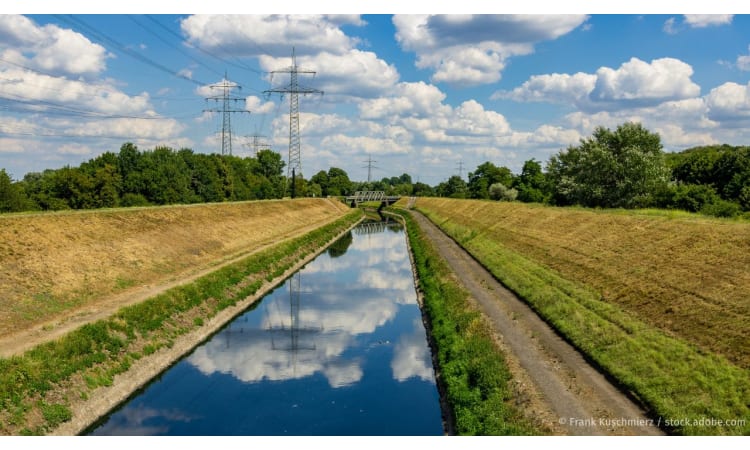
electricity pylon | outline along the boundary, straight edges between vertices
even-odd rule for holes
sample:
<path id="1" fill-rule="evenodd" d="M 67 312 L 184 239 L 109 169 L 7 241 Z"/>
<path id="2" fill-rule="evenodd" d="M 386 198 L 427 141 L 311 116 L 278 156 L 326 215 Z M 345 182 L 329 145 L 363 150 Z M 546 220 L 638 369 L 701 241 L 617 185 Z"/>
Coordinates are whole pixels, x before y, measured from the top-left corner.
<path id="1" fill-rule="evenodd" d="M 232 155 L 231 113 L 251 113 L 245 109 L 233 109 L 231 104 L 236 104 L 240 102 L 244 105 L 245 99 L 231 94 L 234 89 L 241 90 L 241 86 L 236 83 L 229 81 L 225 71 L 225 77 L 220 83 L 209 85 L 209 88 L 220 90 L 218 95 L 207 97 L 206 102 L 212 100 L 216 102 L 217 107 L 204 109 L 204 112 L 222 112 L 222 130 L 221 155 Z M 219 102 L 222 108 L 218 107 Z"/>
<path id="2" fill-rule="evenodd" d="M 368 155 L 367 166 L 362 166 L 367 168 L 368 170 L 367 182 L 370 183 L 371 181 L 372 170 L 373 168 L 377 169 L 378 168 L 371 163 L 378 162 L 374 160 L 372 160 L 370 155 Z"/>
<path id="3" fill-rule="evenodd" d="M 298 74 L 309 74 L 316 75 L 315 71 L 303 69 L 297 66 L 296 58 L 294 48 L 292 54 L 292 65 L 286 68 L 270 72 L 273 75 L 279 73 L 286 73 L 290 74 L 290 81 L 288 85 L 274 88 L 264 91 L 268 95 L 274 93 L 285 94 L 289 94 L 290 106 L 290 122 L 289 141 L 288 172 L 287 176 L 292 179 L 294 171 L 295 176 L 302 176 L 300 145 L 299 116 L 299 94 L 323 94 L 323 91 L 316 89 L 299 85 L 298 78 Z"/>

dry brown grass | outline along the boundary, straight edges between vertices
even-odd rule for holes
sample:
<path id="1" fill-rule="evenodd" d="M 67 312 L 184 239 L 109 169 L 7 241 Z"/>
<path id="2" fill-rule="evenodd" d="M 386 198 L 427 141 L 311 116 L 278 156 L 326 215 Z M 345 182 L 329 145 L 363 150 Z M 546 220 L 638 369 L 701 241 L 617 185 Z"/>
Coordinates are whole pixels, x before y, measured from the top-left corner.
<path id="1" fill-rule="evenodd" d="M 745 369 L 750 366 L 750 224 L 720 220 L 627 213 L 618 213 L 523 204 L 420 198 L 416 206 L 435 213 L 439 217 L 464 225 L 539 263 L 552 269 L 564 277 L 591 287 L 601 294 L 602 299 L 618 305 L 647 323 L 693 343 L 706 350 L 719 353 Z"/>
<path id="2" fill-rule="evenodd" d="M 0 216 L 0 337 L 64 316 L 74 314 L 77 309 L 93 306 L 110 296 L 148 285 L 165 283 L 247 253 L 266 245 L 332 221 L 346 213 L 347 207 L 339 202 L 322 199 L 299 199 L 295 200 L 267 201 L 58 213 L 10 215 Z"/>

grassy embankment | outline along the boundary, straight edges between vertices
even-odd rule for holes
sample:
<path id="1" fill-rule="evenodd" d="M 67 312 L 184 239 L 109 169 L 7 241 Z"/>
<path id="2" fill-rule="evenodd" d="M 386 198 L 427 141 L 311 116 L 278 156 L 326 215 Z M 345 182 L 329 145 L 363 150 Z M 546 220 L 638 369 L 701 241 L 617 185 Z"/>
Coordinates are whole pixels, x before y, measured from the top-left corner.
<path id="1" fill-rule="evenodd" d="M 165 282 L 249 253 L 261 247 L 298 233 L 306 227 L 319 226 L 342 215 L 347 208 L 344 204 L 323 199 L 298 199 L 176 206 L 0 215 L 0 337 L 37 325 L 53 326 L 67 316 L 79 313 L 82 308 L 96 308 L 104 297 L 110 298 L 114 295 L 127 295 L 133 291 Z"/>
<path id="2" fill-rule="evenodd" d="M 398 211 L 406 223 L 409 241 L 424 301 L 424 310 L 430 323 L 430 332 L 436 348 L 440 376 L 438 382 L 442 384 L 447 402 L 450 407 L 456 434 L 463 435 L 543 435 L 546 431 L 536 426 L 517 409 L 509 371 L 501 351 L 495 343 L 490 326 L 487 321 L 470 301 L 468 292 L 460 284 L 429 241 L 423 235 L 420 229 L 406 211 Z"/>
<path id="3" fill-rule="evenodd" d="M 520 296 L 565 337 L 627 389 L 636 394 L 667 429 L 682 434 L 750 434 L 750 340 L 750 224 L 723 220 L 633 212 L 609 212 L 522 204 L 422 198 L 417 203 L 417 207 L 472 254 L 502 282 Z"/>
<path id="4" fill-rule="evenodd" d="M 23 355 L 0 360 L 0 434 L 45 434 L 72 417 L 70 403 L 96 397 L 96 387 L 111 385 L 115 376 L 126 372 L 134 362 L 154 353 L 164 347 L 171 347 L 177 338 L 203 326 L 205 322 L 224 309 L 253 294 L 305 257 L 319 249 L 332 238 L 361 218 L 361 211 L 353 210 L 337 220 L 298 237 L 284 241 L 199 278 L 195 282 L 174 288 L 138 304 L 122 308 L 110 318 L 85 325 L 59 339 L 37 346 Z"/>

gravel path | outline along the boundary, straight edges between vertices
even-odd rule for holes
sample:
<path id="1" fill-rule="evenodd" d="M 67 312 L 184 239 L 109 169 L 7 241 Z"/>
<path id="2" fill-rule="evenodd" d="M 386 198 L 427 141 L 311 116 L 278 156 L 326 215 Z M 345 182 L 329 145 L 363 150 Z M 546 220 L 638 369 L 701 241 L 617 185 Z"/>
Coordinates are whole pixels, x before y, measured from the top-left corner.
<path id="1" fill-rule="evenodd" d="M 549 424 L 551 428 L 572 435 L 662 435 L 662 431 L 655 426 L 642 409 L 610 382 L 584 359 L 580 353 L 558 335 L 528 306 L 500 283 L 462 248 L 419 212 L 413 212 L 414 218 L 476 302 L 481 310 L 491 321 L 502 347 L 509 351 L 509 364 L 517 379 L 530 381 L 536 397 L 544 404 L 539 413 Z"/>

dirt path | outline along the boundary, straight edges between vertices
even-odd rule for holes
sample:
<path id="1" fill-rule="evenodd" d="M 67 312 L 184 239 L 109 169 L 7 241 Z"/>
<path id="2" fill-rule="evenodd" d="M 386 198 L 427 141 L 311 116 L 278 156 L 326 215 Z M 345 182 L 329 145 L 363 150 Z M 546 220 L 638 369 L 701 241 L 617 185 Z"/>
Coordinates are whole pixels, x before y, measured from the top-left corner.
<path id="1" fill-rule="evenodd" d="M 221 259 L 175 274 L 168 279 L 156 284 L 137 286 L 118 293 L 104 297 L 97 301 L 84 307 L 68 311 L 51 321 L 39 324 L 32 327 L 0 338 L 0 356 L 5 358 L 15 355 L 19 355 L 40 344 L 56 339 L 81 326 L 110 316 L 124 306 L 136 304 L 161 293 L 174 287 L 192 282 L 201 277 L 276 244 L 299 236 L 322 226 L 339 218 L 335 215 L 328 220 L 313 223 L 282 236 L 272 241 L 228 255 Z M 332 210 L 342 211 L 330 200 Z"/>
<path id="2" fill-rule="evenodd" d="M 509 350 L 509 364 L 519 380 L 530 380 L 537 395 L 545 405 L 548 413 L 540 412 L 558 423 L 549 425 L 571 435 L 659 435 L 664 433 L 645 415 L 643 410 L 615 387 L 600 373 L 584 360 L 580 353 L 562 339 L 522 301 L 498 282 L 494 277 L 457 244 L 420 213 L 414 212 L 413 216 L 427 236 L 435 245 L 438 251 L 476 301 L 480 309 L 490 320 L 503 347 Z"/>

